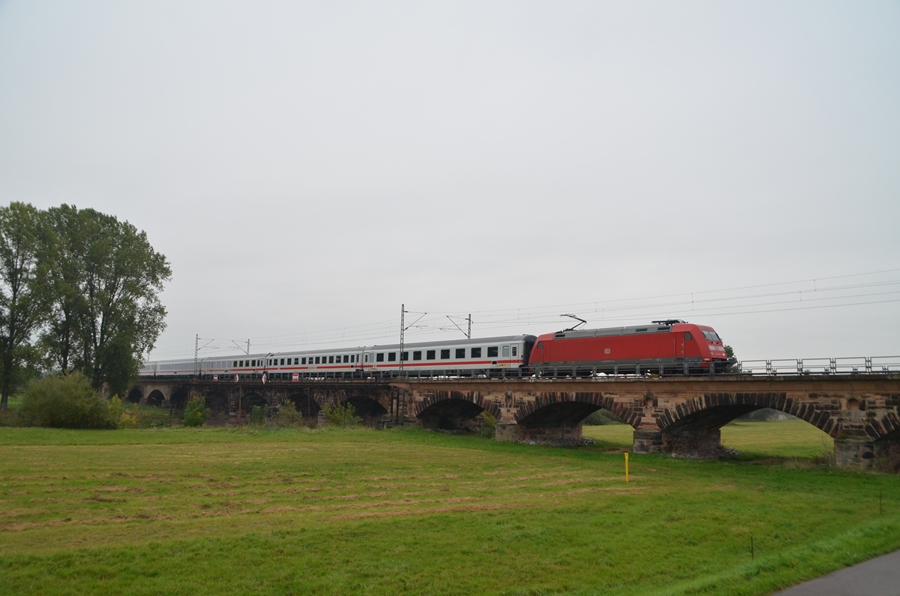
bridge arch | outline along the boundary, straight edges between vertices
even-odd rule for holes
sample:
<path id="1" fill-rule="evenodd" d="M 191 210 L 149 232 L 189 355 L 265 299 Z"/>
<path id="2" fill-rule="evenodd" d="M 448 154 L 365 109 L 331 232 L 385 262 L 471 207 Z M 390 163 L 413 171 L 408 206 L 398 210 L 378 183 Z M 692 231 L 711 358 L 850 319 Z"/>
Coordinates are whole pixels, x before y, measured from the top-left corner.
<path id="1" fill-rule="evenodd" d="M 473 426 L 474 420 L 481 412 L 486 411 L 494 417 L 499 419 L 501 415 L 500 407 L 493 401 L 484 399 L 479 392 L 436 391 L 415 405 L 415 414 L 424 426 L 448 430 L 464 429 Z"/>
<path id="2" fill-rule="evenodd" d="M 143 400 L 144 395 L 144 391 L 142 387 L 138 386 L 133 386 L 126 395 L 125 400 L 126 402 L 138 404 Z"/>
<path id="3" fill-rule="evenodd" d="M 538 395 L 534 400 L 519 407 L 514 416 L 518 425 L 527 428 L 535 428 L 553 426 L 576 426 L 591 414 L 600 409 L 606 409 L 636 429 L 642 418 L 640 412 L 599 392 L 549 392 Z"/>
<path id="4" fill-rule="evenodd" d="M 389 398 L 385 400 L 385 396 L 376 395 L 356 394 L 345 398 L 343 403 L 352 405 L 356 415 L 362 418 L 365 423 L 370 424 L 375 424 L 381 421 L 382 417 L 390 412 L 390 405 Z"/>
<path id="5" fill-rule="evenodd" d="M 804 420 L 834 438 L 841 430 L 841 424 L 832 416 L 832 412 L 816 408 L 814 404 L 795 401 L 784 393 L 720 393 L 706 394 L 683 401 L 673 408 L 666 408 L 656 418 L 659 429 L 664 433 L 670 432 L 700 432 L 719 429 L 730 422 L 744 415 L 760 409 L 767 408 L 777 410 Z"/>
<path id="6" fill-rule="evenodd" d="M 146 398 L 146 405 L 157 407 L 161 407 L 166 400 L 165 394 L 159 389 L 155 389 L 148 394 Z"/>
<path id="7" fill-rule="evenodd" d="M 321 398 L 309 391 L 290 394 L 285 399 L 294 403 L 297 410 L 303 417 L 305 421 L 315 421 L 317 418 L 322 406 Z"/>
<path id="8" fill-rule="evenodd" d="M 239 397 L 237 404 L 239 411 L 249 416 L 254 407 L 260 407 L 261 409 L 269 405 L 269 401 L 271 398 L 268 399 L 260 393 L 250 392 Z"/>

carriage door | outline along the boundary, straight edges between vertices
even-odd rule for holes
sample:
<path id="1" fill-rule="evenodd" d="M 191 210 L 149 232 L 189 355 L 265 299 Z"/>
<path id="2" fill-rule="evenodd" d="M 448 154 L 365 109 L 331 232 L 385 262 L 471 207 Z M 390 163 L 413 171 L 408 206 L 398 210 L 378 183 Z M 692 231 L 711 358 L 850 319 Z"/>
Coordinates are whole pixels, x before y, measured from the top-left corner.
<path id="1" fill-rule="evenodd" d="M 510 349 L 510 345 L 501 345 L 501 361 L 499 365 L 509 367 L 510 365 L 509 361 L 511 356 Z"/>

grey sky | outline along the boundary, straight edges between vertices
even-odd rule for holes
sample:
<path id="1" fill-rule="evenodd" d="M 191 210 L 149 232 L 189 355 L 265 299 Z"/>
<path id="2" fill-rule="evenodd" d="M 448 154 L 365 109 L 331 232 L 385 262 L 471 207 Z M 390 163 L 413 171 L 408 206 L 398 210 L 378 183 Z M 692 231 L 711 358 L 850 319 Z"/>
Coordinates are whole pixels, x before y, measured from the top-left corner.
<path id="1" fill-rule="evenodd" d="M 174 276 L 163 297 L 170 316 L 153 357 L 193 355 L 194 333 L 213 339 L 223 356 L 230 341 L 251 339 L 254 350 L 396 341 L 400 305 L 431 313 L 413 338 L 459 337 L 444 315 L 474 313 L 476 336 L 557 330 L 566 324 L 556 315 L 577 311 L 594 326 L 630 324 L 671 316 L 713 325 L 742 358 L 900 354 L 900 2 L 503 2 L 405 3 L 53 2 L 0 0 L 0 201 L 26 201 L 43 208 L 65 202 L 112 213 L 142 229 L 172 264 Z M 703 290 L 752 287 L 707 295 Z"/>

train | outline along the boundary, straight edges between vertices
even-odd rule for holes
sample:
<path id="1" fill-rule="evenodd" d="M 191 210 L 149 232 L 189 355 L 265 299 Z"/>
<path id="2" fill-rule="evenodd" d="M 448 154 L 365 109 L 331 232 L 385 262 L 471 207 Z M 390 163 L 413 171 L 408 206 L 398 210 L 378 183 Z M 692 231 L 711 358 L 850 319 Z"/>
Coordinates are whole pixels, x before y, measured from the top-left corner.
<path id="1" fill-rule="evenodd" d="M 537 336 L 527 334 L 481 338 L 343 348 L 248 354 L 234 356 L 145 362 L 139 370 L 140 377 L 198 378 L 214 381 L 240 380 L 297 381 L 304 379 L 375 378 L 406 376 L 458 378 L 462 377 L 585 377 L 611 375 L 687 375 L 726 372 L 730 364 L 723 341 L 712 327 L 687 323 L 681 319 L 654 321 L 649 325 L 590 329 L 573 328 Z"/>

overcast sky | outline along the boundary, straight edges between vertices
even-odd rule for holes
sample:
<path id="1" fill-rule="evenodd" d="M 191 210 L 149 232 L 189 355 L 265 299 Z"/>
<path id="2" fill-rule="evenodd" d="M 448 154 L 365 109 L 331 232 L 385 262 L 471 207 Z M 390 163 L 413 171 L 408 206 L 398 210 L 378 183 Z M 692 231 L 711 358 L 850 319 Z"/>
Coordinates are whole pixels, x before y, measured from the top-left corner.
<path id="1" fill-rule="evenodd" d="M 0 202 L 25 201 L 42 208 L 67 203 L 111 213 L 146 231 L 153 246 L 170 260 L 174 276 L 161 297 L 170 314 L 152 358 L 193 357 L 195 333 L 207 347 L 200 356 L 235 354 L 231 339 L 260 353 L 295 346 L 319 347 L 397 342 L 401 302 L 421 320 L 406 340 L 462 337 L 446 317 L 472 315 L 474 336 L 550 332 L 567 326 L 558 314 L 577 313 L 595 327 L 635 324 L 671 317 L 712 325 L 741 358 L 900 355 L 900 2 L 334 2 L 57 2 L 0 0 Z"/>

